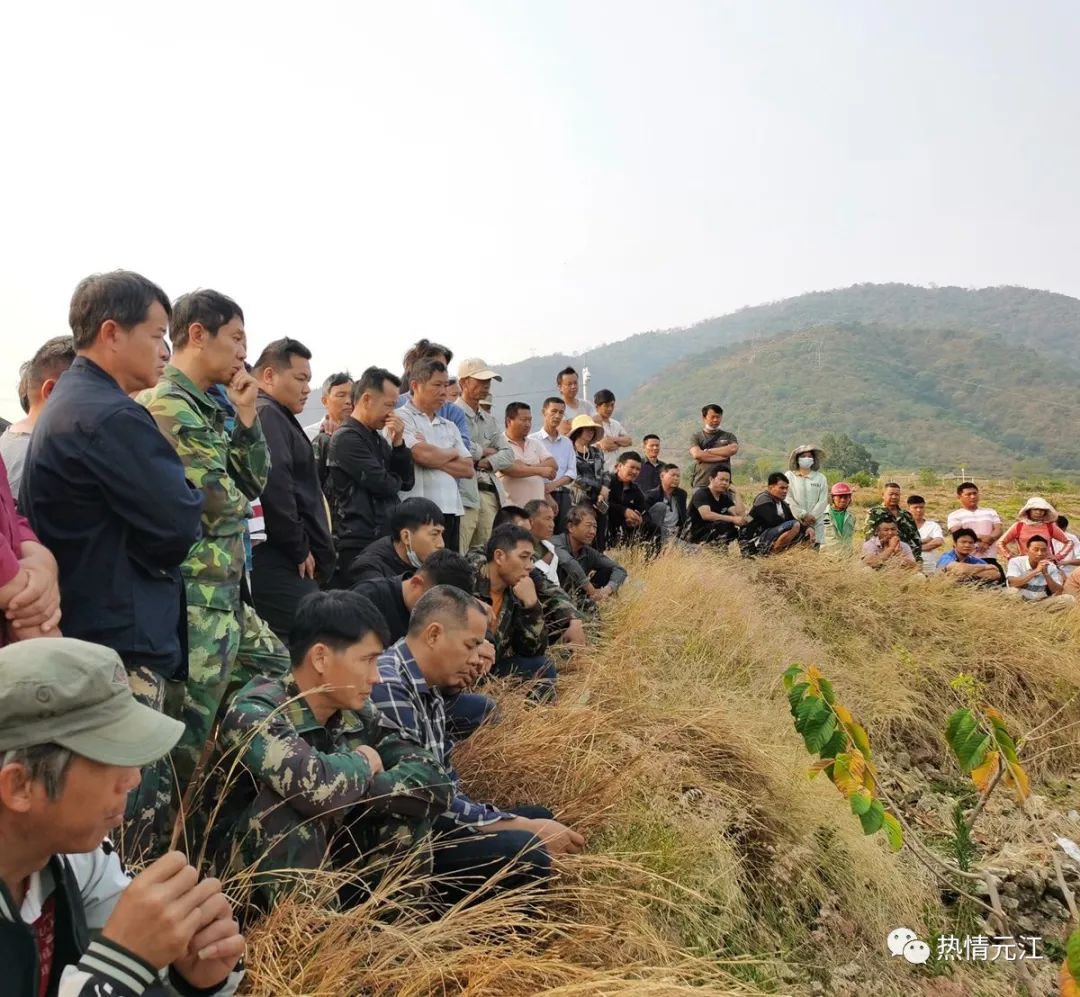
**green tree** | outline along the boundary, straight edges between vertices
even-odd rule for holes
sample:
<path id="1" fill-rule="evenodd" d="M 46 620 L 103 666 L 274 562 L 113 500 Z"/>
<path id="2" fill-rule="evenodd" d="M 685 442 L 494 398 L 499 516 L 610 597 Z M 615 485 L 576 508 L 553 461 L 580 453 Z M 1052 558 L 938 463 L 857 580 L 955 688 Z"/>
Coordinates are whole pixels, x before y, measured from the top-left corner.
<path id="1" fill-rule="evenodd" d="M 879 472 L 879 464 L 872 456 L 868 449 L 844 433 L 824 433 L 821 445 L 825 452 L 825 461 L 828 466 L 839 469 L 846 475 L 853 475 L 862 470 L 875 478 Z"/>

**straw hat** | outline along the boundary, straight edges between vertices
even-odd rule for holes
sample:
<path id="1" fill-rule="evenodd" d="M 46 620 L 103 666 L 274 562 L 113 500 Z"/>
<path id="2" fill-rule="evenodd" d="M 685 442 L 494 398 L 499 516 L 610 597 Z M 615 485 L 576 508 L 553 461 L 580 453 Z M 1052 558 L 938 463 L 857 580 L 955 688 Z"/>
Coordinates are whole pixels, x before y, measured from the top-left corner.
<path id="1" fill-rule="evenodd" d="M 569 437 L 572 442 L 578 433 L 583 429 L 590 428 L 596 430 L 592 443 L 595 443 L 604 436 L 604 428 L 589 415 L 584 413 L 575 417 L 572 422 Z"/>
<path id="2" fill-rule="evenodd" d="M 794 471 L 799 469 L 797 459 L 799 454 L 809 452 L 813 453 L 818 469 L 822 466 L 825 453 L 819 446 L 812 444 L 798 446 L 789 454 L 789 469 Z"/>

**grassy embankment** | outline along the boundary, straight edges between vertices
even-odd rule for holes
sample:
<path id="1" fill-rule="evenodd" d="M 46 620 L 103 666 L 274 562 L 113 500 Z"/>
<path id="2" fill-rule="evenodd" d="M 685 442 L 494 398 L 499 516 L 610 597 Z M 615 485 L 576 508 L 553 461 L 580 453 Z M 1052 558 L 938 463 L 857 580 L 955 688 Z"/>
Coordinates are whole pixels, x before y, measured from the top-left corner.
<path id="1" fill-rule="evenodd" d="M 937 582 L 917 586 L 803 554 L 753 564 L 710 554 L 632 563 L 636 583 L 607 613 L 604 639 L 566 666 L 558 705 L 527 710 L 513 691 L 502 696 L 502 722 L 480 731 L 459 753 L 458 764 L 473 795 L 505 803 L 544 802 L 590 838 L 587 856 L 566 862 L 560 883 L 546 895 L 485 902 L 432 923 L 412 915 L 407 893 L 387 884 L 370 905 L 343 915 L 289 902 L 251 933 L 249 990 L 261 994 L 674 994 L 679 993 L 1010 994 L 1016 983 L 1005 967 L 915 967 L 888 957 L 883 940 L 899 924 L 929 935 L 950 928 L 936 886 L 906 852 L 890 855 L 881 836 L 867 840 L 835 789 L 825 779 L 807 780 L 808 757 L 793 729 L 778 675 L 792 661 L 815 662 L 832 678 L 838 693 L 868 728 L 884 773 L 899 750 L 946 768 L 941 735 L 945 718 L 958 703 L 948 681 L 960 671 L 976 675 L 1019 733 L 1034 728 L 1069 700 L 1080 684 L 1075 656 L 1080 612 L 1044 617 L 990 595 L 957 590 Z M 1068 777 L 1080 767 L 1079 708 L 1071 702 L 1028 751 L 1036 794 L 1057 793 L 1057 809 L 1068 810 Z M 995 836 L 1027 837 L 1005 796 L 987 808 Z M 1076 835 L 1065 817 L 1049 816 L 1047 829 Z"/>

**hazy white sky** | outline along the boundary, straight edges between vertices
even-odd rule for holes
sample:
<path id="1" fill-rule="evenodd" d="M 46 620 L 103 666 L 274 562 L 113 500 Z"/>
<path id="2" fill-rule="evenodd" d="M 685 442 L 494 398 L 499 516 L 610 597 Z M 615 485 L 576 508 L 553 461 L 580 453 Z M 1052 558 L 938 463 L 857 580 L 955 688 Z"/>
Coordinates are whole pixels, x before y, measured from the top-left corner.
<path id="1" fill-rule="evenodd" d="M 860 281 L 1027 285 L 1080 294 L 1075 250 L 1080 227 L 1077 48 L 1080 8 L 1076 3 L 934 2 L 557 2 L 325 2 L 42 3 L 8 4 L 0 44 L 3 138 L 0 261 L 0 412 L 12 417 L 16 367 L 47 337 L 64 332 L 71 288 L 86 273 L 122 266 L 140 270 L 175 296 L 196 286 L 213 286 L 235 297 L 246 311 L 251 350 L 282 334 L 299 337 L 315 351 L 315 374 L 378 362 L 397 369 L 406 342 L 425 334 L 492 363 L 615 340 L 645 329 L 684 324 L 748 304 Z"/>

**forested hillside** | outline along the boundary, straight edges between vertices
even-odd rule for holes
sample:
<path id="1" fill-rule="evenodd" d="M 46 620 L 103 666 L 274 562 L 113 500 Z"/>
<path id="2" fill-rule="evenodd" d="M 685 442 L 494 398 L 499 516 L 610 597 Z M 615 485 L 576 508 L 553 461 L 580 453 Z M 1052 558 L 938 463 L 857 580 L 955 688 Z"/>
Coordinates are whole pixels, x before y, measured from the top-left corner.
<path id="1" fill-rule="evenodd" d="M 623 409 L 636 435 L 653 430 L 669 440 L 668 455 L 683 461 L 687 435 L 697 427 L 701 403 L 717 400 L 726 409 L 725 425 L 752 447 L 783 451 L 830 431 L 847 433 L 865 445 L 882 464 L 950 470 L 962 466 L 986 474 L 1012 474 L 1019 462 L 1035 462 L 1066 471 L 1080 471 L 1080 442 L 1067 428 L 1077 422 L 1076 373 L 1052 355 L 1016 344 L 1012 337 L 961 330 L 906 328 L 852 323 L 824 326 L 698 355 L 664 370 L 627 399 Z"/>
<path id="2" fill-rule="evenodd" d="M 505 377 L 496 394 L 500 400 L 520 399 L 535 402 L 547 394 L 557 370 L 569 363 L 579 368 L 588 364 L 593 374 L 592 388 L 609 387 L 623 398 L 667 366 L 690 356 L 750 339 L 764 338 L 828 323 L 856 323 L 928 329 L 950 329 L 1004 336 L 1012 345 L 1038 348 L 1057 364 L 1063 361 L 1080 366 L 1076 338 L 1080 325 L 1080 300 L 1056 293 L 1017 287 L 997 287 L 971 290 L 957 287 L 929 288 L 895 284 L 859 284 L 848 288 L 810 293 L 772 303 L 747 308 L 682 329 L 647 332 L 584 352 L 575 358 L 560 353 L 500 366 Z"/>

